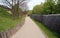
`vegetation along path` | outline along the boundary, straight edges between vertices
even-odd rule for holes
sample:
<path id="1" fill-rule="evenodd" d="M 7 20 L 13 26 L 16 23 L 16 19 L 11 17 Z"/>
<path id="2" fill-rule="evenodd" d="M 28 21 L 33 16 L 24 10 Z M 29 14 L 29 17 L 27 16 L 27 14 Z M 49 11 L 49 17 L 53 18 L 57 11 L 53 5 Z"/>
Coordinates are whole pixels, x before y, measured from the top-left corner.
<path id="1" fill-rule="evenodd" d="M 17 32 L 15 32 L 17 33 L 10 38 L 48 38 L 46 36 L 41 30 L 30 18 L 30 17 L 27 16 L 25 20 L 25 22 L 22 28 Z"/>

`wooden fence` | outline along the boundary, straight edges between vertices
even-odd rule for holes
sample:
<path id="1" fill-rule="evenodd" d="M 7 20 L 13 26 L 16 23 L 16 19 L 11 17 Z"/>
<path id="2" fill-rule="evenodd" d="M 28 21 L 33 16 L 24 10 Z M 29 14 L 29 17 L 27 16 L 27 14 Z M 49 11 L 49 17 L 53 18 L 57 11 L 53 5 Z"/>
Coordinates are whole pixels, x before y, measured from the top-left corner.
<path id="1" fill-rule="evenodd" d="M 33 14 L 29 16 L 31 16 L 31 17 L 38 21 L 39 21 L 52 30 L 58 33 L 59 35 L 60 33 L 60 14 L 56 14 L 46 15 L 41 15 Z"/>

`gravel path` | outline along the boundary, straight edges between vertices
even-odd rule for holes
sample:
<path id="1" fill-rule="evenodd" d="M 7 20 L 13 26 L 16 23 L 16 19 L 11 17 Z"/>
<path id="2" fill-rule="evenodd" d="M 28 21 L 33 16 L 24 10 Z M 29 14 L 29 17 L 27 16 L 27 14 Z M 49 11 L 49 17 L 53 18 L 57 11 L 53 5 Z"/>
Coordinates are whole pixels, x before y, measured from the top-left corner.
<path id="1" fill-rule="evenodd" d="M 15 32 L 17 33 L 10 38 L 46 38 L 46 37 L 42 31 L 40 29 L 30 18 L 30 17 L 27 16 L 25 20 L 25 22 L 22 28 L 17 32 Z"/>

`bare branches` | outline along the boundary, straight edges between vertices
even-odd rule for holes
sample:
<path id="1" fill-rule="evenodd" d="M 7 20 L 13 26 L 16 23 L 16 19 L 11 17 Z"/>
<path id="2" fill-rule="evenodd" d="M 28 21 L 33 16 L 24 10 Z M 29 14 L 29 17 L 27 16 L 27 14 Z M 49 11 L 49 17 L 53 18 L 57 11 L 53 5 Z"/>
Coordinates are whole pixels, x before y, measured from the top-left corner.
<path id="1" fill-rule="evenodd" d="M 8 3 L 12 8 L 13 5 L 7 0 L 5 0 L 7 4 Z"/>

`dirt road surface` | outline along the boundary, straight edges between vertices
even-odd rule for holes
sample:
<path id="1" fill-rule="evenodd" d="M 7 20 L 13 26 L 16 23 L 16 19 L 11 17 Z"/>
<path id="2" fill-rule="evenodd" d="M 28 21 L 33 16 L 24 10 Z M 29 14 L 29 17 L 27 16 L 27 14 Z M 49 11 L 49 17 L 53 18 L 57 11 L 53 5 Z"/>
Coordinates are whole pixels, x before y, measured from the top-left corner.
<path id="1" fill-rule="evenodd" d="M 46 38 L 45 34 L 44 34 L 38 26 L 32 21 L 30 17 L 27 16 L 25 19 L 25 22 L 22 28 L 20 28 L 20 30 L 15 33 L 17 34 L 15 34 L 10 38 Z"/>

